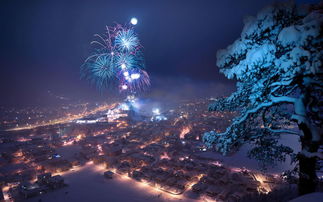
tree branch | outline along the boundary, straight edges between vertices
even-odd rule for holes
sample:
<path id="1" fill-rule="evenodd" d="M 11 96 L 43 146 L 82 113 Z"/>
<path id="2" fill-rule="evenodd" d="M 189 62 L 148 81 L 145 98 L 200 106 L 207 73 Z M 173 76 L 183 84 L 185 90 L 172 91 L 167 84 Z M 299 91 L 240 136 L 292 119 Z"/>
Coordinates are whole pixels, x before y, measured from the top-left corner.
<path id="1" fill-rule="evenodd" d="M 263 103 L 259 105 L 255 108 L 249 110 L 245 112 L 245 114 L 238 119 L 239 120 L 233 122 L 227 129 L 224 133 L 220 133 L 219 135 L 224 135 L 228 133 L 232 128 L 235 125 L 241 124 L 243 122 L 247 119 L 249 115 L 256 113 L 260 110 L 264 108 L 265 108 L 275 105 L 273 104 L 284 103 L 288 103 L 295 104 L 297 100 L 296 98 L 286 96 L 276 97 L 272 96 L 271 102 L 269 102 Z"/>
<path id="2" fill-rule="evenodd" d="M 300 136 L 300 134 L 294 131 L 283 129 L 272 129 L 267 127 L 264 129 L 271 131 L 269 132 L 278 133 L 282 133 L 291 134 L 295 135 Z"/>

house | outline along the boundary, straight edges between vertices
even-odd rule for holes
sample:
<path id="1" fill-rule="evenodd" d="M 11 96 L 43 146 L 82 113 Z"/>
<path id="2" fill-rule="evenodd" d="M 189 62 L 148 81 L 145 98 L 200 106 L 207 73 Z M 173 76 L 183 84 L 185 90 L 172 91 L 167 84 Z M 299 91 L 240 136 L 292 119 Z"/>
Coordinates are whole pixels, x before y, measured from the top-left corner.
<path id="1" fill-rule="evenodd" d="M 193 185 L 192 187 L 192 191 L 198 193 L 200 193 L 208 188 L 208 187 L 205 183 L 201 182 L 197 182 L 199 183 Z"/>
<path id="2" fill-rule="evenodd" d="M 113 157 L 118 156 L 122 154 L 122 147 L 117 145 L 106 145 L 108 146 L 104 146 L 103 149 L 104 154 L 110 157 Z"/>
<path id="3" fill-rule="evenodd" d="M 38 175 L 37 178 L 37 183 L 40 184 L 47 184 L 52 175 L 50 174 L 52 173 L 43 173 L 45 174 Z"/>
<path id="4" fill-rule="evenodd" d="M 64 186 L 65 185 L 64 183 L 64 179 L 63 177 L 59 175 L 54 175 L 56 176 L 51 176 L 53 177 L 49 178 L 48 183 L 47 185 L 52 189 L 56 189 Z"/>
<path id="5" fill-rule="evenodd" d="M 112 171 L 107 171 L 105 172 L 104 173 L 104 177 L 108 179 L 112 179 L 114 174 Z"/>
<path id="6" fill-rule="evenodd" d="M 40 186 L 36 183 L 32 184 L 28 182 L 22 182 L 19 186 L 19 190 L 20 196 L 21 194 L 24 198 L 28 198 L 39 195 L 41 193 L 46 190 L 44 187 Z"/>

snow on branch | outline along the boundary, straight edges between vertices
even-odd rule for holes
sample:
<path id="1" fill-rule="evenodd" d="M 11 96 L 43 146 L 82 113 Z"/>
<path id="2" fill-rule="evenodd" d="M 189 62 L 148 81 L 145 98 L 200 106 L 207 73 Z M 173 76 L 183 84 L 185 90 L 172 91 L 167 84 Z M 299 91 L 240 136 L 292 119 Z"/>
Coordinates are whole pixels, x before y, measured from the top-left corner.
<path id="1" fill-rule="evenodd" d="M 217 52 L 217 65 L 220 71 L 229 79 L 237 79 L 237 90 L 230 97 L 217 99 L 208 108 L 212 111 L 237 111 L 240 115 L 232 121 L 231 125 L 223 133 L 217 133 L 213 131 L 204 134 L 203 140 L 208 147 L 214 147 L 219 151 L 225 154 L 235 147 L 247 141 L 257 141 L 263 147 L 267 147 L 267 156 L 273 151 L 268 142 L 272 142 L 281 134 L 305 135 L 306 134 L 283 129 L 282 126 L 291 125 L 291 122 L 303 125 L 310 131 L 311 141 L 321 141 L 323 136 L 320 128 L 323 105 L 323 85 L 322 50 L 323 42 L 322 38 L 323 28 L 323 13 L 318 10 L 300 7 L 289 1 L 289 3 L 278 3 L 262 10 L 254 17 L 249 17 L 244 21 L 245 25 L 239 38 L 226 48 Z M 291 156 L 290 149 L 276 145 L 275 148 Z M 284 159 L 276 151 L 271 158 Z"/>
<path id="2" fill-rule="evenodd" d="M 271 132 L 272 133 L 276 133 L 283 134 L 283 133 L 296 135 L 299 136 L 301 135 L 297 132 L 291 130 L 281 129 L 273 129 L 266 127 L 265 129 Z"/>

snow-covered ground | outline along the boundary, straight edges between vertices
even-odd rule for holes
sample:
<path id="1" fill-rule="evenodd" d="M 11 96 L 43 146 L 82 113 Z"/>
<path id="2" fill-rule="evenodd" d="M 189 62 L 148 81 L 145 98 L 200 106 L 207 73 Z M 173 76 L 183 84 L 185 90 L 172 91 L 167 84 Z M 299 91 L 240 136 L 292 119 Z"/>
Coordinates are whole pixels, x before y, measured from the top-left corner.
<path id="1" fill-rule="evenodd" d="M 39 202 L 39 200 L 47 202 L 92 201 L 100 202 L 103 201 L 123 202 L 164 201 L 194 201 L 194 200 L 186 198 L 182 195 L 175 197 L 164 192 L 158 191 L 153 188 L 133 180 L 117 176 L 113 180 L 108 180 L 103 177 L 104 168 L 91 164 L 86 164 L 86 165 L 63 174 L 65 181 L 68 185 L 67 187 L 32 198 L 28 199 L 29 202 Z M 247 157 L 247 152 L 249 148 L 249 145 L 244 145 L 238 152 L 230 156 L 225 156 L 212 152 L 206 152 L 202 154 L 207 157 L 211 157 L 217 160 L 221 160 L 225 166 L 242 168 L 243 167 L 255 170 L 259 169 L 258 164 L 256 161 Z M 291 146 L 297 151 L 299 150 L 297 137 L 291 136 L 283 136 L 282 143 L 285 143 Z M 288 161 L 273 168 L 269 168 L 268 172 L 279 173 L 287 169 L 292 168 Z M 79 148 L 69 148 L 65 150 L 61 150 L 58 152 L 67 158 L 68 153 L 73 154 L 71 151 Z"/>
<path id="2" fill-rule="evenodd" d="M 172 196 L 164 192 L 162 192 L 143 184 L 127 178 L 117 176 L 113 179 L 109 180 L 103 177 L 104 168 L 91 164 L 86 164 L 86 165 L 77 169 L 68 172 L 63 175 L 65 181 L 68 185 L 67 187 L 35 197 L 28 199 L 27 202 L 39 202 L 40 198 L 44 202 L 69 202 L 73 201 L 82 202 L 88 202 L 92 201 L 99 202 L 130 202 L 165 201 L 181 201 L 194 202 L 195 200 L 188 199 L 181 196 Z"/>
<path id="3" fill-rule="evenodd" d="M 195 200 L 189 199 L 182 195 L 175 197 L 171 195 L 130 179 L 118 176 L 111 180 L 108 180 L 103 177 L 103 173 L 106 169 L 102 167 L 91 164 L 87 164 L 85 165 L 63 174 L 64 179 L 68 186 L 59 190 L 47 193 L 43 195 L 28 199 L 29 202 L 37 202 L 41 199 L 46 202 L 88 201 L 94 201 L 98 202 L 105 201 L 122 202 L 165 201 L 197 201 Z M 247 152 L 250 148 L 250 145 L 244 145 L 238 152 L 230 156 L 223 156 L 220 154 L 212 152 L 207 152 L 203 153 L 203 156 L 219 160 L 226 166 L 240 168 L 244 167 L 248 169 L 255 170 L 259 169 L 258 162 L 247 157 Z M 298 138 L 294 136 L 282 136 L 281 143 L 291 146 L 296 152 L 300 150 L 299 145 Z M 286 162 L 279 164 L 275 167 L 269 167 L 267 172 L 275 173 L 279 173 L 292 167 L 290 164 L 288 159 Z M 57 151 L 64 156 L 68 158 L 68 153 L 72 154 L 80 148 L 69 147 L 66 149 Z"/>
<path id="4" fill-rule="evenodd" d="M 224 156 L 219 153 L 211 152 L 206 152 L 201 156 L 205 157 L 220 161 L 221 162 L 226 166 L 230 167 L 243 168 L 243 167 L 252 170 L 260 170 L 260 167 L 258 163 L 255 159 L 251 159 L 247 157 L 248 150 L 250 150 L 251 146 L 252 145 L 246 144 L 239 149 L 239 151 L 229 156 Z M 282 135 L 280 142 L 281 143 L 292 148 L 294 151 L 296 153 L 300 151 L 300 144 L 297 136 L 291 135 Z M 277 174 L 281 174 L 282 172 L 293 168 L 294 165 L 290 165 L 290 158 L 287 158 L 285 162 L 279 163 L 275 166 L 273 167 L 269 166 L 266 171 L 269 173 Z"/>
<path id="5" fill-rule="evenodd" d="M 322 202 L 323 200 L 323 192 L 316 192 L 314 193 L 313 193 L 301 196 L 294 199 L 289 202 Z"/>

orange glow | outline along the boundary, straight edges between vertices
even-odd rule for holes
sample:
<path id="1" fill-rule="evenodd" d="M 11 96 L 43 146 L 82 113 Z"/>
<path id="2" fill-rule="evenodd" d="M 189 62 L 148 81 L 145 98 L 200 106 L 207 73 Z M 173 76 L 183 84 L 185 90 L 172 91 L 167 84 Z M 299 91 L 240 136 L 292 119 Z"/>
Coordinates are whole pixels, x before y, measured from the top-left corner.
<path id="1" fill-rule="evenodd" d="M 101 145 L 97 145 L 97 148 L 99 152 L 99 155 L 103 155 L 103 153 L 104 155 L 103 150 Z"/>
<path id="2" fill-rule="evenodd" d="M 11 201 L 9 202 L 13 201 L 10 197 L 9 192 L 10 188 L 14 188 L 14 187 L 18 186 L 18 183 L 8 183 L 7 186 L 2 187 L 3 197 L 4 195 L 4 201 Z"/>
<path id="3" fill-rule="evenodd" d="M 3 194 L 4 198 L 4 201 L 10 201 L 9 193 L 8 193 L 10 188 L 12 188 L 8 186 L 4 186 L 2 189 Z"/>
<path id="4" fill-rule="evenodd" d="M 216 200 L 207 196 L 203 196 L 201 199 L 201 201 L 206 202 L 216 202 Z"/>
<path id="5" fill-rule="evenodd" d="M 126 175 L 126 174 L 121 175 L 121 174 L 116 173 L 114 174 L 118 175 L 120 180 L 125 181 L 130 181 L 134 183 L 136 187 L 140 188 L 144 188 L 146 192 L 147 191 L 152 194 L 161 193 L 162 193 L 167 196 L 168 199 L 182 199 L 183 197 L 184 196 L 178 195 L 180 193 L 174 193 L 170 191 L 165 190 L 158 185 L 159 184 L 154 185 L 147 183 L 149 182 L 143 181 L 139 182 L 134 180 Z M 151 189 L 146 189 L 149 188 Z"/>
<path id="6" fill-rule="evenodd" d="M 192 182 L 189 182 L 186 186 L 190 189 L 191 189 L 193 185 L 199 182 L 200 180 L 204 175 L 203 174 L 199 174 L 201 175 L 196 176 L 196 180 Z"/>
<path id="7" fill-rule="evenodd" d="M 167 153 L 168 152 L 164 152 L 160 157 L 160 159 L 169 159 L 167 160 L 171 159 Z"/>
<path id="8" fill-rule="evenodd" d="M 68 146 L 73 144 L 74 142 L 74 140 L 68 140 L 70 141 L 65 141 L 63 142 L 63 146 Z"/>
<path id="9" fill-rule="evenodd" d="M 219 166 L 220 167 L 224 165 L 222 163 L 218 161 L 213 161 L 215 162 L 210 163 L 216 166 Z"/>
<path id="10" fill-rule="evenodd" d="M 141 146 L 138 147 L 141 149 L 142 149 L 149 145 L 157 143 L 163 138 L 160 137 L 158 137 L 154 139 L 145 143 L 146 144 L 142 144 Z"/>
<path id="11" fill-rule="evenodd" d="M 22 149 L 19 150 L 14 153 L 13 154 L 14 157 L 22 157 L 23 155 L 22 151 L 20 150 Z"/>
<path id="12" fill-rule="evenodd" d="M 143 180 L 140 182 L 136 181 L 131 178 L 126 174 L 119 174 L 115 171 L 118 171 L 114 168 L 108 170 L 112 171 L 117 177 L 115 179 L 126 182 L 130 182 L 134 184 L 136 188 L 143 189 L 146 191 L 152 194 L 158 194 L 162 193 L 164 197 L 165 197 L 169 200 L 179 199 L 183 199 L 185 197 L 181 195 L 177 195 L 180 193 L 174 193 L 170 191 L 166 190 L 165 190 L 158 185 L 153 185 Z M 107 170 L 104 166 L 100 165 L 95 165 L 93 168 L 95 172 L 97 172 L 101 173 Z"/>
<path id="13" fill-rule="evenodd" d="M 80 134 L 76 136 L 75 141 L 77 142 L 85 138 L 85 135 L 84 134 Z"/>
<path id="14" fill-rule="evenodd" d="M 269 184 L 267 183 L 266 182 L 266 176 L 263 175 L 258 173 L 256 174 L 255 172 L 253 175 L 256 181 L 257 181 L 261 184 L 260 185 L 258 188 L 258 192 L 267 194 L 268 193 L 271 191 L 271 188 Z"/>
<path id="15" fill-rule="evenodd" d="M 73 121 L 77 119 L 84 118 L 82 117 L 88 116 L 92 114 L 96 114 L 98 112 L 107 110 L 115 107 L 116 105 L 116 103 L 112 103 L 114 104 L 106 104 L 99 106 L 96 108 L 90 111 L 86 111 L 86 108 L 82 113 L 71 115 L 61 118 L 60 118 L 39 124 L 31 124 L 26 126 L 13 128 L 6 130 L 9 131 L 16 131 L 21 130 L 32 129 L 43 126 L 47 126 L 51 125 L 62 124 L 67 123 Z"/>
<path id="16" fill-rule="evenodd" d="M 188 134 L 191 130 L 191 126 L 187 126 L 183 128 L 179 136 L 181 138 L 179 139 L 184 139 L 186 134 Z"/>
<path id="17" fill-rule="evenodd" d="M 25 142 L 30 141 L 33 139 L 21 137 L 16 140 L 19 142 Z"/>
<path id="18" fill-rule="evenodd" d="M 243 170 L 244 169 L 234 167 L 229 169 L 233 172 L 242 172 Z"/>

